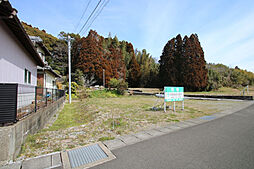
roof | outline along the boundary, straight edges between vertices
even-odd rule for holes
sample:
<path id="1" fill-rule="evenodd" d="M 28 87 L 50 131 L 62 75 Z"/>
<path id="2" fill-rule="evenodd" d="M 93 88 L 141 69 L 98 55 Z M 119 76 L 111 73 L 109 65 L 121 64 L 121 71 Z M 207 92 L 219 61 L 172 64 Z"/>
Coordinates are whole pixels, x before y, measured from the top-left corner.
<path id="1" fill-rule="evenodd" d="M 45 66 L 47 67 L 37 67 L 37 71 L 41 71 L 39 70 L 43 71 L 47 71 L 51 73 L 56 77 L 61 78 L 61 75 L 57 74 L 50 66 Z"/>
<path id="2" fill-rule="evenodd" d="M 13 8 L 9 2 L 5 0 L 6 1 L 0 1 L 0 19 L 6 24 L 9 29 L 15 36 L 18 40 L 28 52 L 29 53 L 31 58 L 40 66 L 44 66 L 43 60 L 41 58 L 37 52 L 34 46 L 26 32 L 21 23 L 18 17 L 16 16 L 17 10 Z"/>
<path id="3" fill-rule="evenodd" d="M 43 41 L 40 37 L 36 36 L 29 36 L 29 37 L 32 41 L 40 46 L 45 53 L 46 56 L 52 56 L 48 49 L 46 47 L 43 43 Z"/>

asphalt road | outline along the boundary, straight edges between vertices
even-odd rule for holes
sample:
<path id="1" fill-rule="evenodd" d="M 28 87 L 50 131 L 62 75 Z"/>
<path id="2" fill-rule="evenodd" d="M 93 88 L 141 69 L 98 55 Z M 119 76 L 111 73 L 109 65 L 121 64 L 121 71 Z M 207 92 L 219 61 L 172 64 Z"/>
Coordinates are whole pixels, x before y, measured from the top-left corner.
<path id="1" fill-rule="evenodd" d="M 205 123 L 193 127 L 187 128 L 135 144 L 111 151 L 116 155 L 117 159 L 111 161 L 95 167 L 93 168 L 108 169 L 185 169 L 250 169 L 254 169 L 254 103 L 253 105 L 233 114 Z"/>

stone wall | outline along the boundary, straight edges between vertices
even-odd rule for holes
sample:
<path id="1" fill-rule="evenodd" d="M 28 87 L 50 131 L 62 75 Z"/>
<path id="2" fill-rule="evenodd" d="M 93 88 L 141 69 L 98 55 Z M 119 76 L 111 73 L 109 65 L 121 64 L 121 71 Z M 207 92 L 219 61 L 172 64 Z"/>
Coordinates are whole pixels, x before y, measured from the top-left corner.
<path id="1" fill-rule="evenodd" d="M 4 127 L 0 127 L 0 145 L 1 149 L 0 158 L 0 166 L 5 164 L 10 161 L 13 161 L 19 154 L 21 150 L 21 147 L 25 140 L 28 134 L 33 134 L 44 127 L 52 116 L 58 111 L 61 106 L 62 108 L 64 101 L 65 103 L 65 96 L 57 101 L 51 104 L 46 107 L 41 109 L 25 118 L 19 121 L 13 125 Z"/>

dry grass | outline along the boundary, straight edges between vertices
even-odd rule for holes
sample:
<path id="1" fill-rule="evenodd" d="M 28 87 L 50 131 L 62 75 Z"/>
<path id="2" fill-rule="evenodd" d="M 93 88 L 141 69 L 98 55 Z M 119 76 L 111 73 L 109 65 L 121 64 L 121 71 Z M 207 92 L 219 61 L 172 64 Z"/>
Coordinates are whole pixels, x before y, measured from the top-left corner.
<path id="1" fill-rule="evenodd" d="M 71 104 L 66 104 L 63 110 L 59 114 L 58 119 L 54 122 L 52 126 L 48 126 L 36 134 L 28 136 L 28 137 L 22 149 L 21 158 L 25 158 L 76 147 L 102 140 L 114 139 L 117 136 L 155 127 L 177 122 L 192 118 L 203 116 L 230 108 L 233 106 L 237 106 L 241 102 L 215 101 L 208 101 L 186 100 L 185 103 L 185 110 L 181 110 L 181 103 L 176 103 L 177 111 L 173 113 L 172 110 L 168 110 L 165 114 L 161 108 L 157 111 L 150 110 L 154 106 L 157 100 L 158 101 L 158 105 L 162 105 L 163 99 L 158 100 L 159 99 L 153 96 L 121 96 L 123 97 L 105 98 L 89 98 L 79 102 L 75 102 Z"/>

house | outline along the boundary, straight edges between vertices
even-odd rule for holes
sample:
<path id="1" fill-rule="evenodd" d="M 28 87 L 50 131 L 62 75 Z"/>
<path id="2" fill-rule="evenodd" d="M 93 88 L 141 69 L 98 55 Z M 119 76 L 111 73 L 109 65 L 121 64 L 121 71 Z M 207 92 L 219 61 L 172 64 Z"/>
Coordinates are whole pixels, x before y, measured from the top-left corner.
<path id="1" fill-rule="evenodd" d="M 7 123 L 12 123 L 26 117 L 30 114 L 38 110 L 46 107 L 50 104 L 54 104 L 54 102 L 62 98 L 65 94 L 64 90 L 57 90 L 55 84 L 55 79 L 60 76 L 48 66 L 45 58 L 51 54 L 42 43 L 42 41 L 38 42 L 32 42 L 23 27 L 17 15 L 17 10 L 13 8 L 8 0 L 0 0 L 0 125 Z M 41 87 L 37 87 L 37 75 L 43 74 L 43 82 Z M 45 87 L 52 88 L 48 91 Z M 40 89 L 40 94 L 38 89 Z"/>
<path id="2" fill-rule="evenodd" d="M 39 87 L 51 89 L 57 89 L 56 82 L 57 78 L 58 78 L 62 77 L 56 73 L 48 64 L 46 61 L 46 57 L 52 57 L 51 53 L 48 50 L 44 45 L 42 40 L 40 37 L 34 36 L 29 36 L 43 61 L 44 61 L 45 67 L 37 66 L 37 86 Z"/>
<path id="3" fill-rule="evenodd" d="M 36 94 L 35 89 L 37 85 L 37 66 L 44 67 L 44 63 L 26 32 L 23 27 L 18 17 L 16 16 L 17 10 L 13 8 L 9 2 L 10 1 L 0 1 L 0 94 L 0 117 L 1 115 L 0 122 L 11 121 L 16 118 L 16 113 L 21 111 L 25 108 L 24 112 L 30 111 L 34 111 L 36 106 Z"/>
<path id="4" fill-rule="evenodd" d="M 26 85 L 37 86 L 37 66 L 44 67 L 44 63 L 26 32 L 23 27 L 20 21 L 16 15 L 17 11 L 11 5 L 8 1 L 0 1 L 0 83 L 14 83 Z"/>

